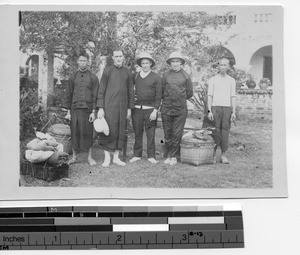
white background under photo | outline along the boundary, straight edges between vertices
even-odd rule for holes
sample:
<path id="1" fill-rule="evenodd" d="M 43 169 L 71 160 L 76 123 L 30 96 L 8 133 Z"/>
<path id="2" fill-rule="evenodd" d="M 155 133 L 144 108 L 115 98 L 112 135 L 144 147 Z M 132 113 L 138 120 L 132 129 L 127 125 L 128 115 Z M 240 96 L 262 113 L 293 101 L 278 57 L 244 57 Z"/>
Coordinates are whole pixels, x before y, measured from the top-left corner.
<path id="1" fill-rule="evenodd" d="M 245 249 L 215 249 L 157 250 L 112 250 L 102 251 L 98 250 L 90 251 L 18 251 L 11 252 L 7 251 L 0 251 L 0 254 L 26 254 L 30 255 L 57 254 L 62 254 L 66 255 L 73 254 L 95 255 L 104 254 L 133 254 L 154 255 L 163 254 L 182 255 L 180 254 L 197 255 L 201 254 L 210 255 L 275 255 L 279 254 L 292 255 L 300 255 L 299 242 L 300 216 L 300 164 L 299 147 L 300 137 L 299 133 L 300 121 L 300 108 L 299 104 L 300 86 L 299 78 L 300 69 L 300 52 L 299 47 L 300 43 L 299 26 L 300 1 L 295 0 L 283 1 L 269 1 L 265 0 L 239 1 L 163 1 L 151 0 L 153 1 L 126 1 L 126 4 L 202 4 L 210 5 L 211 4 L 221 5 L 234 4 L 252 4 L 283 5 L 284 9 L 284 72 L 286 103 L 286 128 L 287 160 L 288 192 L 288 198 L 230 199 L 212 199 L 157 201 L 138 201 L 134 200 L 126 201 L 126 205 L 149 205 L 150 203 L 158 205 L 175 205 L 216 204 L 239 203 L 243 206 L 245 246 Z M 3 119 L 4 112 L 10 110 L 3 104 L 5 97 L 3 90 L 3 84 L 0 84 L 0 171 L 0 178 L 5 175 L 5 171 L 10 171 L 9 166 L 3 164 L 5 156 L 10 155 L 5 150 L 2 128 L 3 122 L 9 122 L 9 119 Z M 125 2 L 115 1 L 78 1 L 63 1 L 63 4 L 125 4 Z M 13 202 L 1 201 L 0 206 L 22 206 L 22 202 Z M 5 68 L 7 63 L 3 57 L 3 49 L 0 49 L 0 64 L 1 68 Z M 29 3 L 29 1 L 7 1 L 0 0 L 0 3 Z M 81 205 L 81 201 L 72 201 L 73 205 Z M 33 5 L 43 3 L 40 1 L 30 1 Z M 51 4 L 62 4 L 62 1 L 52 1 Z M 116 204 L 125 202 L 123 201 L 111 201 Z M 0 40 L 6 40 L 2 36 Z M 34 201 L 29 204 L 35 205 Z M 48 206 L 52 203 L 46 203 Z"/>

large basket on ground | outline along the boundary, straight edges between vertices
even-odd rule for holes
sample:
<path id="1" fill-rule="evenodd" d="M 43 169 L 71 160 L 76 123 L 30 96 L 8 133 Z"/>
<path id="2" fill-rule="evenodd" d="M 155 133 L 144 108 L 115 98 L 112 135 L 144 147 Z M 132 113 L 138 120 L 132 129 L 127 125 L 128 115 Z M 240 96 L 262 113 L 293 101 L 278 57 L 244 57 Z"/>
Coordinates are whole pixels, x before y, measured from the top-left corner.
<path id="1" fill-rule="evenodd" d="M 70 126 L 65 124 L 59 123 L 60 124 L 55 124 L 50 127 L 49 126 L 48 132 L 57 142 L 63 144 L 63 151 L 69 154 L 71 154 L 72 150 L 71 141 L 71 133 Z"/>
<path id="2" fill-rule="evenodd" d="M 213 156 L 215 143 L 213 139 L 210 135 L 205 135 L 201 138 L 203 139 L 196 138 L 192 136 L 188 136 L 182 139 L 180 147 L 180 151 L 181 163 L 185 163 L 197 166 L 204 164 L 212 164 L 213 162 Z"/>
<path id="3" fill-rule="evenodd" d="M 51 181 L 57 180 L 59 179 L 68 177 L 69 164 L 62 164 L 59 166 L 52 166 L 47 163 L 44 162 L 40 163 L 32 163 L 26 160 L 27 159 L 21 159 L 20 171 L 22 175 L 29 175 L 35 178 L 50 182 Z"/>

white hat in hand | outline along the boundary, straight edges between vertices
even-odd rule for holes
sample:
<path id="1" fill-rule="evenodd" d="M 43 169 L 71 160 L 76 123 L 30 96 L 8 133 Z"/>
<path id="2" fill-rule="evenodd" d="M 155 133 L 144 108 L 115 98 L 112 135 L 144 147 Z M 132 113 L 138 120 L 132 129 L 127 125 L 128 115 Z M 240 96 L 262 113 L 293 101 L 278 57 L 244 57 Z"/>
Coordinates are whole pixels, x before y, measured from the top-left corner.
<path id="1" fill-rule="evenodd" d="M 107 137 L 109 134 L 109 128 L 107 123 L 105 119 L 106 118 L 100 118 L 102 119 L 97 118 L 93 123 L 95 131 L 99 133 L 104 133 Z"/>

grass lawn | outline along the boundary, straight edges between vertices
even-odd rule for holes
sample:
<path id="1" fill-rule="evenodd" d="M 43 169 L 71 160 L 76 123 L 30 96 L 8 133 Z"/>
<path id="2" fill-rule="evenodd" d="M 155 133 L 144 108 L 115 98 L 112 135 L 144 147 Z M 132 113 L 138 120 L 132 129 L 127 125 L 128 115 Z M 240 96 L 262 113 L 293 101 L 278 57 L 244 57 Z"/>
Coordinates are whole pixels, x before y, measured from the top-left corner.
<path id="1" fill-rule="evenodd" d="M 104 158 L 104 154 L 97 144 L 94 145 L 93 152 L 93 156 L 97 163 L 94 167 L 89 166 L 86 161 L 87 154 L 79 154 L 78 163 L 74 165 L 70 165 L 69 172 L 69 178 L 48 182 L 27 176 L 20 175 L 20 185 L 37 187 L 44 186 L 79 187 L 117 187 L 122 188 L 126 187 L 177 188 L 248 188 L 253 189 L 272 188 L 272 123 L 264 121 L 248 120 L 236 120 L 236 126 L 232 126 L 229 139 L 230 143 L 227 154 L 230 164 L 226 165 L 221 164 L 221 163 L 197 166 L 179 163 L 175 166 L 165 165 L 163 162 L 163 135 L 162 127 L 158 127 L 156 131 L 156 151 L 158 164 L 150 164 L 145 156 L 141 160 L 132 164 L 128 162 L 133 155 L 134 134 L 131 131 L 128 138 L 128 147 L 127 165 L 124 167 L 113 165 L 107 168 L 103 168 L 101 164 Z M 194 119 L 189 119 L 186 121 L 196 127 L 201 125 L 200 120 Z M 143 156 L 146 155 L 145 148 Z M 217 154 L 220 155 L 219 149 Z"/>

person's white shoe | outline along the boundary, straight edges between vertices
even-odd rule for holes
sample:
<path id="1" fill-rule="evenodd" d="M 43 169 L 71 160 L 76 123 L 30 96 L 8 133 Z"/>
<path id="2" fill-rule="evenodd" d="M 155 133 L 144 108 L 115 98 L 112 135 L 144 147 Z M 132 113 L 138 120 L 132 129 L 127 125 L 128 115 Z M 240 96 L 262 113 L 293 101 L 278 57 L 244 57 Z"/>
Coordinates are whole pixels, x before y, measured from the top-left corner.
<path id="1" fill-rule="evenodd" d="M 148 158 L 148 160 L 149 162 L 155 164 L 159 162 L 155 159 L 153 158 Z"/>
<path id="2" fill-rule="evenodd" d="M 109 161 L 105 161 L 102 163 L 102 167 L 107 167 L 111 164 L 110 163 Z"/>
<path id="3" fill-rule="evenodd" d="M 88 164 L 91 166 L 95 166 L 96 165 L 96 161 L 91 158 L 88 158 Z"/>
<path id="4" fill-rule="evenodd" d="M 119 159 L 113 159 L 113 163 L 118 165 L 121 166 L 126 166 L 126 163 L 122 161 Z"/>
<path id="5" fill-rule="evenodd" d="M 170 164 L 171 160 L 171 158 L 167 158 L 164 162 L 166 164 Z"/>
<path id="6" fill-rule="evenodd" d="M 224 164 L 229 164 L 229 160 L 224 156 L 221 156 L 221 163 Z"/>
<path id="7" fill-rule="evenodd" d="M 129 162 L 132 163 L 136 162 L 137 161 L 142 159 L 139 157 L 133 157 L 132 160 L 131 158 Z"/>
<path id="8" fill-rule="evenodd" d="M 68 163 L 69 165 L 74 164 L 76 163 L 77 159 L 73 157 L 73 158 L 70 159 Z"/>
<path id="9" fill-rule="evenodd" d="M 174 165 L 177 164 L 177 158 L 176 157 L 172 157 L 170 163 L 170 165 Z"/>
<path id="10" fill-rule="evenodd" d="M 104 158 L 104 162 L 102 164 L 103 167 L 108 167 L 110 165 L 111 159 L 109 152 L 104 150 L 105 157 Z"/>

